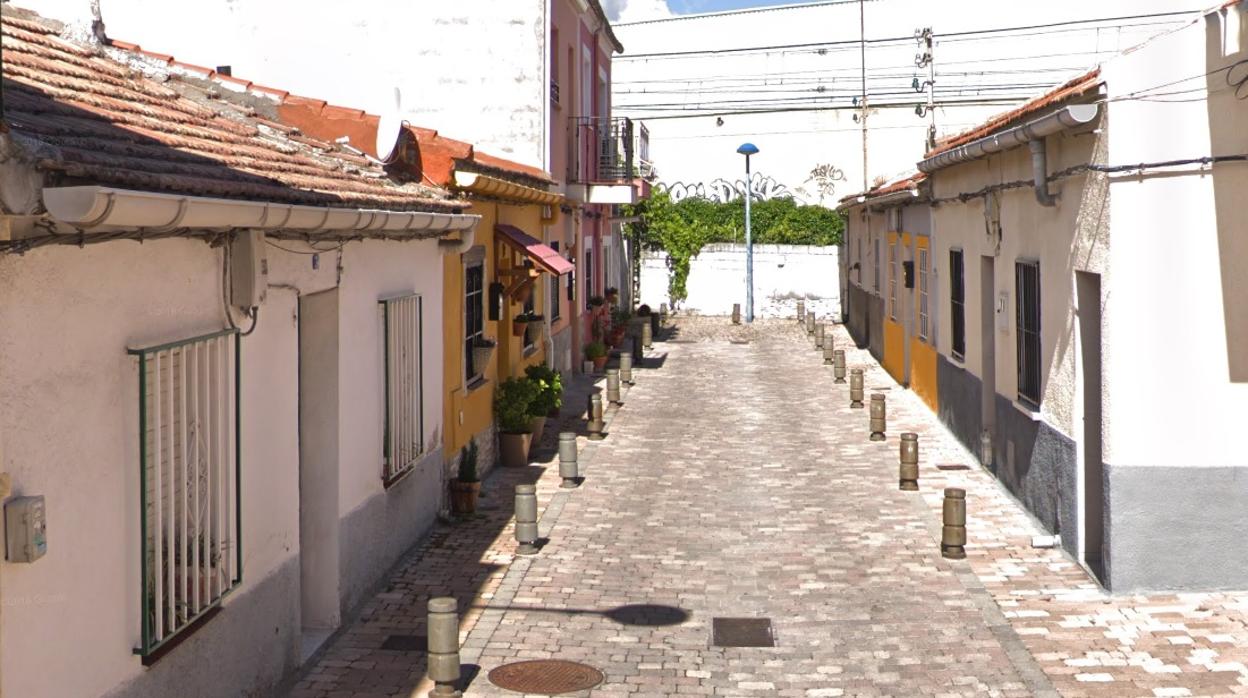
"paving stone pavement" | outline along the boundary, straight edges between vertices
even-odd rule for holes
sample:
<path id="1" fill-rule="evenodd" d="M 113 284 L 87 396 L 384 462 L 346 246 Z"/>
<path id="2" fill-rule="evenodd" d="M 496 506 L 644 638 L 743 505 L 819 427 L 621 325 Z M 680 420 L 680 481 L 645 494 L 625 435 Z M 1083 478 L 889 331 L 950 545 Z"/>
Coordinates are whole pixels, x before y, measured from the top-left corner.
<path id="1" fill-rule="evenodd" d="M 997 696 L 1190 696 L 1248 695 L 1248 594 L 1108 595 L 1060 550 L 1032 550 L 1029 537 L 1040 532 L 1012 498 L 962 449 L 914 395 L 899 387 L 838 327 L 833 334 L 853 365 L 867 369 L 866 388 L 888 394 L 888 441 L 868 442 L 866 410 L 849 409 L 847 385 L 834 385 L 831 372 L 793 321 L 760 321 L 750 328 L 733 328 L 723 319 L 681 318 L 675 341 L 657 342 L 649 365 L 612 419 L 609 438 L 582 451 L 586 482 L 578 491 L 557 491 L 557 467 L 500 472 L 487 487 L 501 493 L 518 481 L 537 481 L 547 545 L 533 558 L 513 558 L 508 500 L 469 524 L 442 528 L 404 563 L 356 624 L 343 632 L 290 694 L 299 698 L 421 694 L 422 655 L 378 649 L 387 633 L 422 631 L 424 601 L 431 595 L 455 594 L 465 612 L 462 659 L 475 673 L 465 695 L 516 695 L 489 685 L 487 671 L 508 661 L 548 657 L 582 661 L 604 670 L 606 682 L 586 695 Z M 938 547 L 941 492 L 946 485 L 968 489 L 968 560 L 944 561 Z M 710 647 L 712 617 L 771 617 L 777 634 L 775 648 Z M 921 492 L 900 492 L 897 487 L 898 435 L 904 430 L 921 434 Z M 969 470 L 941 471 L 936 464 L 966 464 Z M 672 609 L 629 612 L 638 603 Z"/>

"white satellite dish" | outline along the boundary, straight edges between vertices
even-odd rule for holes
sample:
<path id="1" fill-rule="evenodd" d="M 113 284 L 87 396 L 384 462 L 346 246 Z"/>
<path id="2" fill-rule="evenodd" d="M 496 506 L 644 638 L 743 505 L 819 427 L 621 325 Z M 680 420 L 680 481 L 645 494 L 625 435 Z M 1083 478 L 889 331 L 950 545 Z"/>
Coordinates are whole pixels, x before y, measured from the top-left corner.
<path id="1" fill-rule="evenodd" d="M 401 93 L 398 87 L 394 87 L 394 105 L 380 116 L 375 145 L 375 150 L 378 159 L 384 162 L 389 162 L 395 153 L 404 122 L 401 116 Z"/>

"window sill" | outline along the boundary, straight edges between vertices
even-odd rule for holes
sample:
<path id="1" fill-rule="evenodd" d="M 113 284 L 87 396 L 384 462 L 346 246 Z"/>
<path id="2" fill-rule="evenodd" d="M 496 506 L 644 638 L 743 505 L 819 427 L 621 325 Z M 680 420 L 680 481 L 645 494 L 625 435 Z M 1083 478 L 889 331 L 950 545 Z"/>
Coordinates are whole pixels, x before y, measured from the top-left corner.
<path id="1" fill-rule="evenodd" d="M 389 491 L 403 481 L 417 469 L 414 465 L 398 473 L 387 476 L 383 476 L 383 489 Z M 425 455 L 421 454 L 422 458 Z"/>
<path id="2" fill-rule="evenodd" d="M 222 609 L 221 602 L 229 592 L 227 591 L 211 608 L 203 612 L 194 621 L 158 647 L 141 658 L 141 662 L 144 667 L 150 667 L 175 649 L 193 635 L 219 613 Z"/>
<path id="3" fill-rule="evenodd" d="M 1043 421 L 1043 415 L 1038 405 L 1034 405 L 1027 399 L 1020 396 L 1013 401 L 1015 407 L 1032 421 L 1037 422 Z"/>
<path id="4" fill-rule="evenodd" d="M 480 389 L 489 385 L 490 381 L 482 376 L 476 376 L 468 381 L 465 390 L 466 394 L 470 395 Z"/>
<path id="5" fill-rule="evenodd" d="M 522 352 L 522 357 L 527 359 L 537 353 L 538 349 L 537 345 L 531 345 L 524 348 Z"/>
<path id="6" fill-rule="evenodd" d="M 959 354 L 955 352 L 950 352 L 950 358 L 960 364 L 964 366 L 966 362 L 964 354 Z"/>

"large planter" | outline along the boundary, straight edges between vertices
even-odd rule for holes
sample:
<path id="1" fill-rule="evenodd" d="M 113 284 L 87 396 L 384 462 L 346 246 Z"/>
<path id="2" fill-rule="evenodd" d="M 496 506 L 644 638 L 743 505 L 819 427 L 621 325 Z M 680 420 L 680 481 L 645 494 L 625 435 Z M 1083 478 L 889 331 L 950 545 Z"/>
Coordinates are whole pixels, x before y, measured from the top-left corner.
<path id="1" fill-rule="evenodd" d="M 452 511 L 457 514 L 468 514 L 475 513 L 477 501 L 480 490 L 480 482 L 463 482 L 459 480 L 451 480 L 450 488 Z"/>
<path id="2" fill-rule="evenodd" d="M 500 433 L 500 463 L 506 467 L 522 467 L 528 465 L 528 454 L 532 433 Z"/>
<path id="3" fill-rule="evenodd" d="M 530 449 L 536 449 L 540 443 L 544 431 L 544 427 L 547 419 L 545 416 L 539 416 L 537 417 L 532 417 L 530 423 L 531 434 Z"/>

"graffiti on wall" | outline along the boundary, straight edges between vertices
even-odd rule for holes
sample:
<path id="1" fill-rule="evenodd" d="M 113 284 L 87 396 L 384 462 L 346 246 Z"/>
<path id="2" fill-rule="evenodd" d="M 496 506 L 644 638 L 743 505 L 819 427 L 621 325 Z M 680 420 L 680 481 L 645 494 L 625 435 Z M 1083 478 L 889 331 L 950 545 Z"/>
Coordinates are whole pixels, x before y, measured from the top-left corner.
<path id="1" fill-rule="evenodd" d="M 769 200 L 777 198 L 794 198 L 799 204 L 812 203 L 822 204 L 825 200 L 834 199 L 837 184 L 846 180 L 845 172 L 830 164 L 822 164 L 813 168 L 803 184 L 812 186 L 802 186 L 792 189 L 770 176 L 755 173 L 751 176 L 749 186 L 754 200 Z M 660 190 L 668 192 L 673 202 L 679 202 L 688 198 L 699 198 L 724 203 L 743 198 L 746 192 L 746 183 L 742 178 L 732 182 L 720 178 L 708 183 L 704 182 L 687 183 L 679 182 L 657 184 Z"/>

